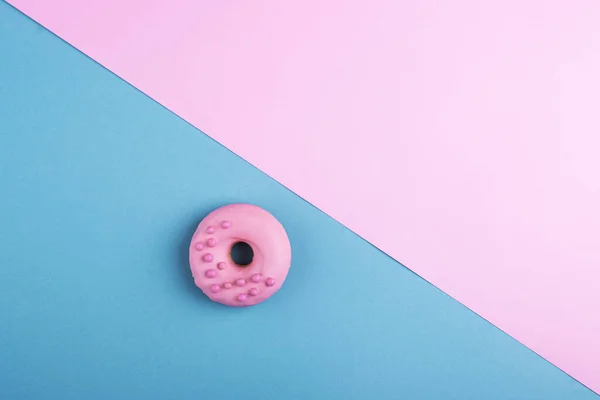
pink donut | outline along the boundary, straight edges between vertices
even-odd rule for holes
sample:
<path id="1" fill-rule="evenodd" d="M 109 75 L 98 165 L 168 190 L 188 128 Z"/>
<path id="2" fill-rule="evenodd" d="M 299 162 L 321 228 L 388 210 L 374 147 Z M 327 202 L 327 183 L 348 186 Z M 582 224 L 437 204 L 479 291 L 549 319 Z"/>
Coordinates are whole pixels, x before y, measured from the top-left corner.
<path id="1" fill-rule="evenodd" d="M 280 289 L 287 276 L 291 263 L 291 249 L 288 237 L 283 227 L 275 217 L 260 207 L 248 204 L 232 204 L 216 209 L 202 220 L 192 238 L 190 249 L 190 264 L 195 283 L 211 300 L 230 306 L 249 306 L 257 304 L 267 299 Z M 238 242 L 247 243 L 254 253 L 252 261 L 246 266 L 237 265 L 231 257 L 232 247 Z"/>

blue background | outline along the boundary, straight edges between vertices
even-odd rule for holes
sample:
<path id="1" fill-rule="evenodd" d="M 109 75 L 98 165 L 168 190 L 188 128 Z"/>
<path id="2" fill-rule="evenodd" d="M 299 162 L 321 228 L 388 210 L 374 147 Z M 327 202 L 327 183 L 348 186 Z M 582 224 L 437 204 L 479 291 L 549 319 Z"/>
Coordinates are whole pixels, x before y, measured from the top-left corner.
<path id="1" fill-rule="evenodd" d="M 0 1 L 0 399 L 105 399 L 109 398 L 166 399 L 482 399 L 597 399 L 596 395 L 363 240 L 215 142 L 4 3 Z M 249 309 L 232 309 L 212 303 L 193 285 L 187 259 L 188 243 L 197 224 L 212 209 L 231 202 L 252 202 L 269 210 L 286 226 L 293 248 L 293 265 L 283 289 L 267 302 Z"/>

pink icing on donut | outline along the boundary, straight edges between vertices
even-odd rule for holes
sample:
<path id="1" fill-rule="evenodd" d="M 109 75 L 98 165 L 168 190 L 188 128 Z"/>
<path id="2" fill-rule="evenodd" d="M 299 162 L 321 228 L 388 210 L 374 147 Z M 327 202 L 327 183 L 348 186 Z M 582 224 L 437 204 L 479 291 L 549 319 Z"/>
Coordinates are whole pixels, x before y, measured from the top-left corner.
<path id="1" fill-rule="evenodd" d="M 213 269 L 210 269 L 205 272 L 205 276 L 208 278 L 213 278 L 217 276 L 217 271 Z"/>
<path id="2" fill-rule="evenodd" d="M 235 283 L 236 283 L 236 285 L 241 287 L 242 286 L 246 285 L 246 280 L 242 278 L 238 279 L 237 279 Z"/>
<path id="3" fill-rule="evenodd" d="M 247 204 L 231 204 L 213 211 L 201 222 L 192 238 L 190 248 L 190 266 L 196 285 L 213 301 L 230 306 L 251 306 L 264 301 L 280 289 L 286 278 L 291 264 L 291 249 L 288 237 L 282 225 L 271 214 L 259 207 Z M 244 242 L 250 245 L 254 253 L 251 263 L 246 266 L 237 265 L 231 258 L 231 247 L 238 242 Z M 260 289 L 255 287 L 248 288 L 248 284 L 261 283 Z M 195 246 L 200 243 L 207 246 Z"/>

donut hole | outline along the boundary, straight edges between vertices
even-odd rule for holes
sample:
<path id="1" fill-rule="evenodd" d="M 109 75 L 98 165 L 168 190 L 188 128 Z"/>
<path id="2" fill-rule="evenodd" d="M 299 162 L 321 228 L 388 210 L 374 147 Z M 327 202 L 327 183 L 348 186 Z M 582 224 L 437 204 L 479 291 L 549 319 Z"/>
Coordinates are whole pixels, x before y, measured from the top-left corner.
<path id="1" fill-rule="evenodd" d="M 249 243 L 243 242 L 237 242 L 233 244 L 231 250 L 230 255 L 233 261 L 237 266 L 244 267 L 248 266 L 252 262 L 254 257 L 254 253 L 252 248 Z"/>

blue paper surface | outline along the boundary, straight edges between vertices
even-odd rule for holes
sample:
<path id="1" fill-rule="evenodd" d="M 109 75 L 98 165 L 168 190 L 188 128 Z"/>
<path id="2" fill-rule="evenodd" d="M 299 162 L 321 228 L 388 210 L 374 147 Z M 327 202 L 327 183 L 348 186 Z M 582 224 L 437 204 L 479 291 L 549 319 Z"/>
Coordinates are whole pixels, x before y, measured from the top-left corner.
<path id="1" fill-rule="evenodd" d="M 589 390 L 215 142 L 4 3 L 0 1 L 0 399 L 8 399 L 398 399 L 597 399 Z M 211 209 L 232 202 L 252 202 L 272 212 L 284 225 L 292 242 L 293 262 L 288 279 L 281 291 L 260 306 L 236 310 L 210 302 L 193 283 L 187 260 L 189 240 L 197 224 Z"/>

